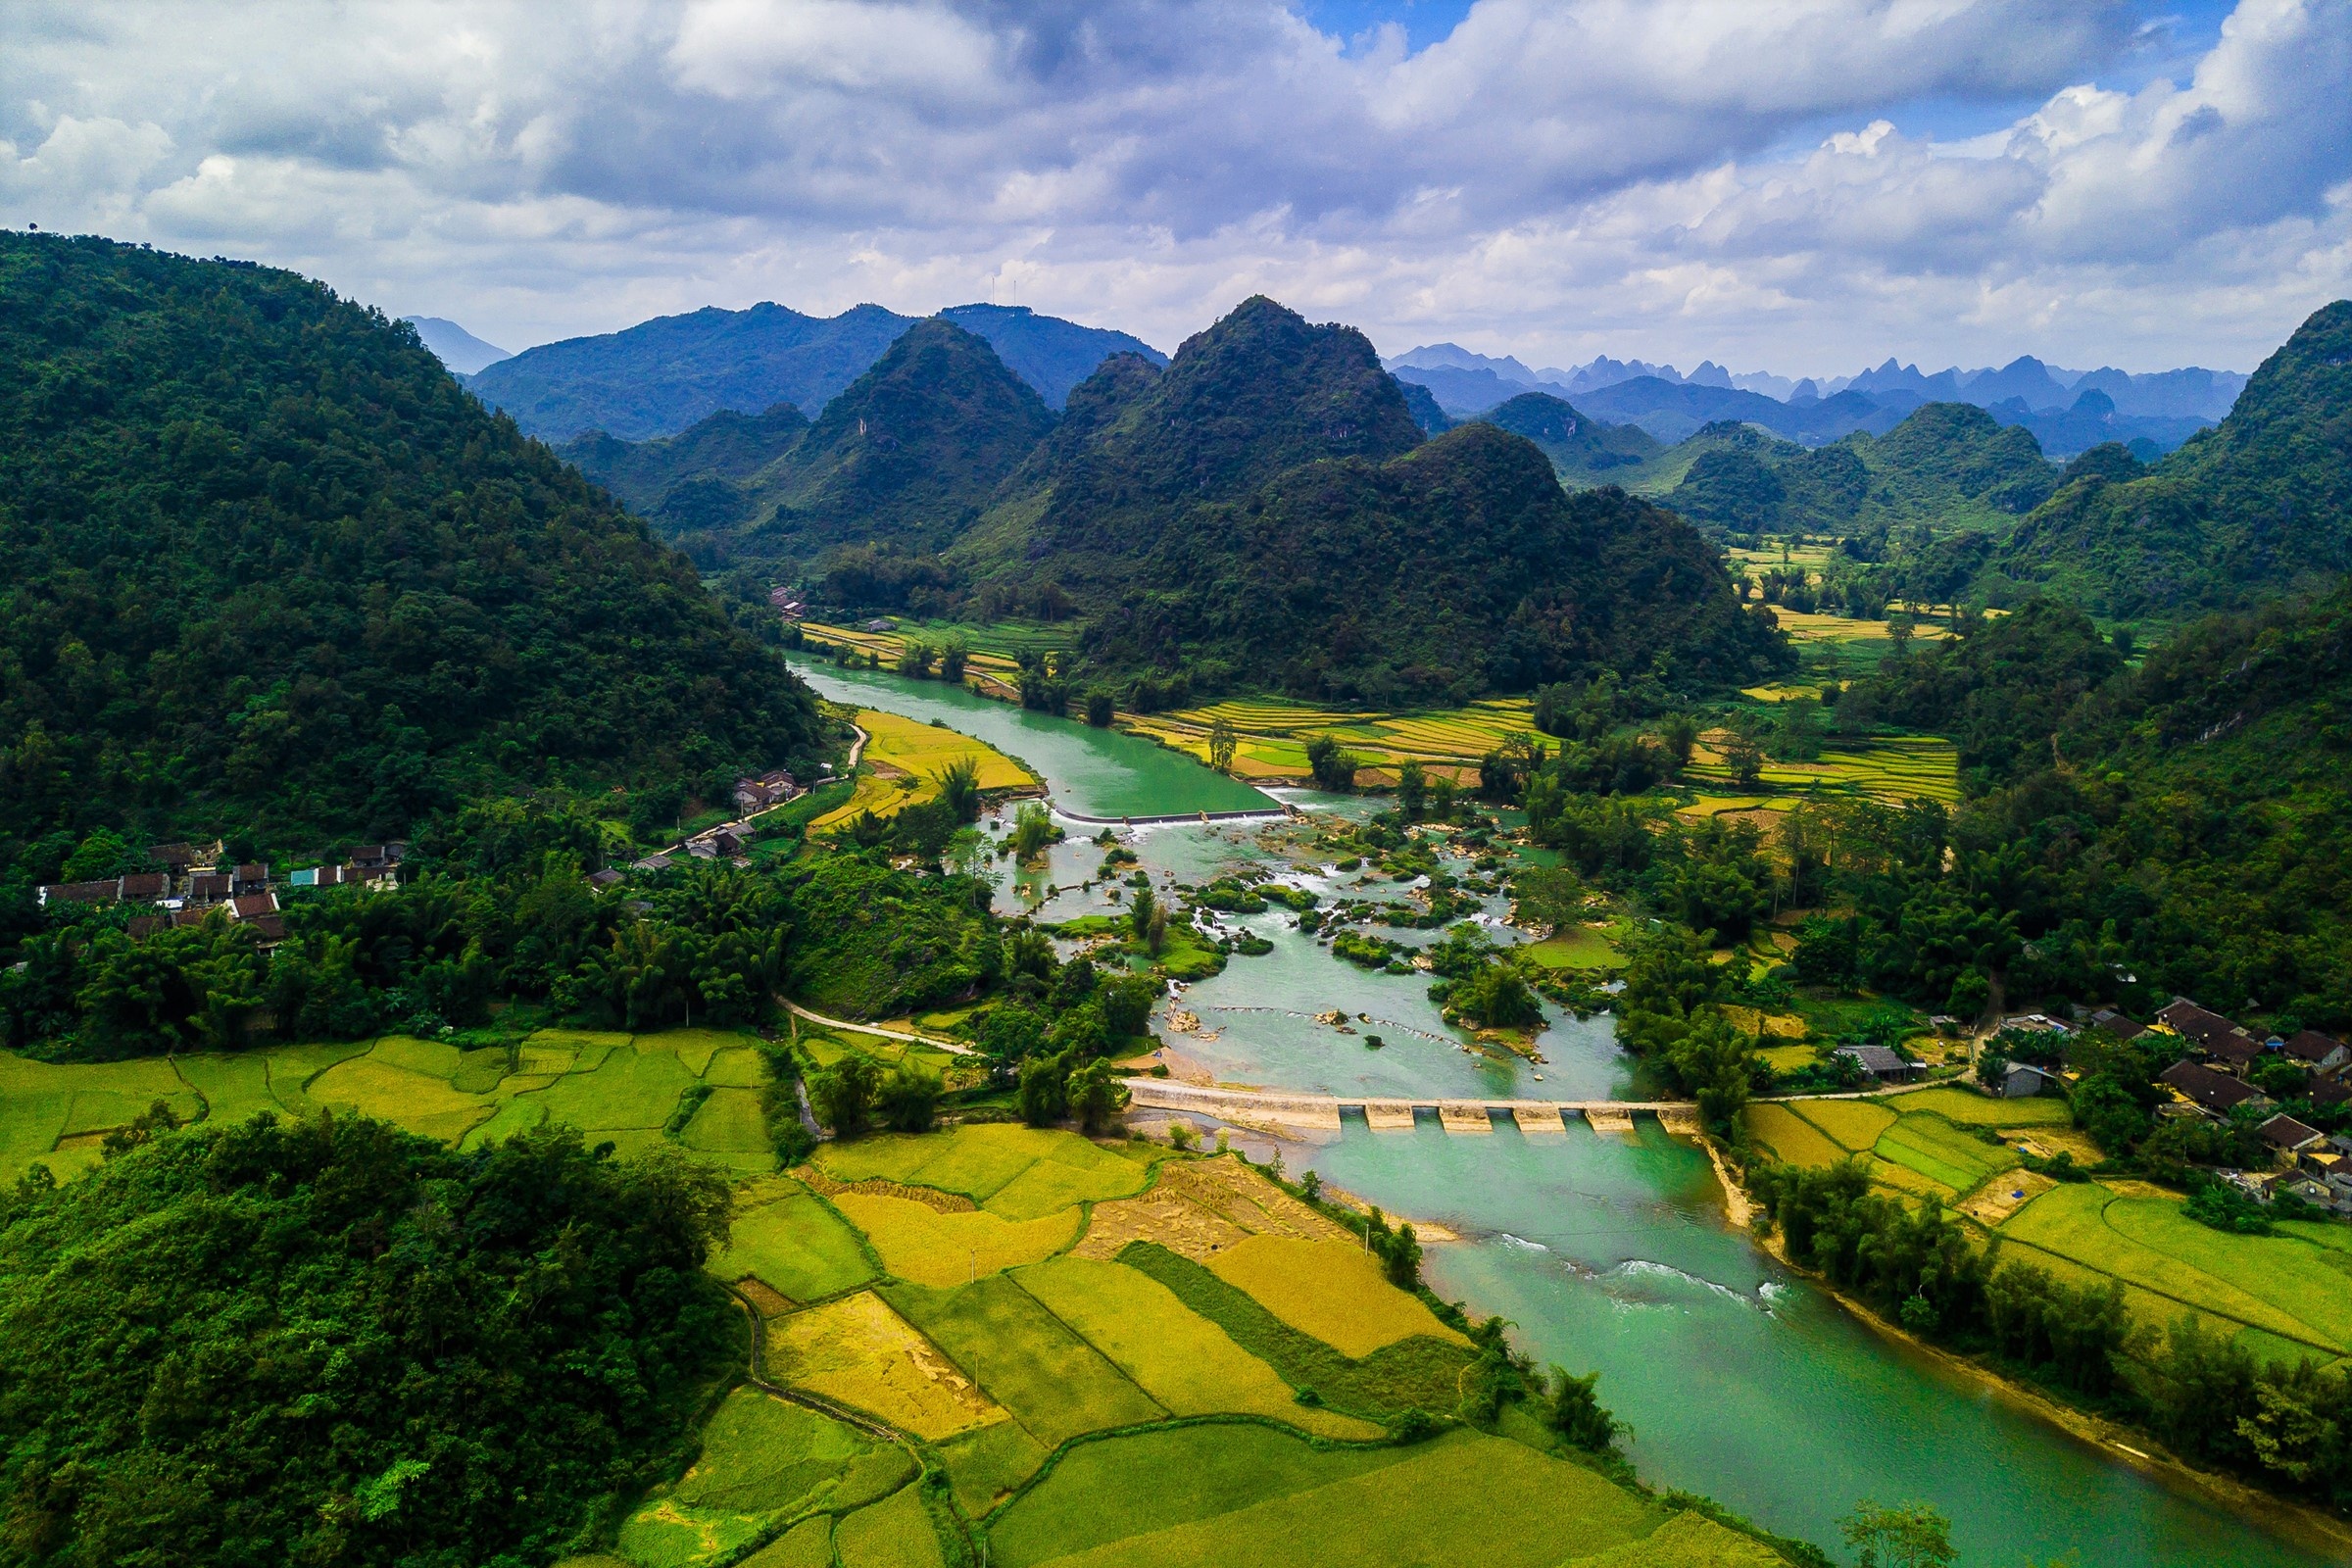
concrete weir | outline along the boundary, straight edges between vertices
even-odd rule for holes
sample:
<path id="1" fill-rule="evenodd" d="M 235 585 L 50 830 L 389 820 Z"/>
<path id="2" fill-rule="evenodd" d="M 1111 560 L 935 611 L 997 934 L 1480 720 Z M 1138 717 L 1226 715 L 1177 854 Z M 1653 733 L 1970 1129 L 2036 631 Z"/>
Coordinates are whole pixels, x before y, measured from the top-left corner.
<path id="1" fill-rule="evenodd" d="M 1343 1110 L 1361 1110 L 1372 1132 L 1413 1131 L 1419 1109 L 1433 1110 L 1446 1133 L 1462 1136 L 1493 1135 L 1494 1115 L 1508 1115 L 1523 1133 L 1540 1136 L 1566 1135 L 1566 1117 L 1581 1115 L 1597 1131 L 1631 1137 L 1637 1111 L 1655 1115 L 1667 1132 L 1695 1137 L 1700 1129 L 1695 1107 L 1687 1102 L 1412 1100 L 1386 1098 L 1300 1095 L 1239 1088 L 1196 1086 L 1159 1078 L 1138 1077 L 1124 1080 L 1136 1108 L 1189 1112 L 1241 1123 L 1327 1132 L 1339 1131 Z"/>

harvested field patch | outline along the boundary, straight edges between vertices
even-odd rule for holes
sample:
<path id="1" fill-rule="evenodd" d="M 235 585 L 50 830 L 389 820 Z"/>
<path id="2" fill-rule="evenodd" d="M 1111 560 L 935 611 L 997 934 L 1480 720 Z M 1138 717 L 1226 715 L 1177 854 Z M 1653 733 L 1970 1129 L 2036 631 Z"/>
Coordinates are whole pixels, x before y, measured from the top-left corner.
<path id="1" fill-rule="evenodd" d="M 1354 1361 L 1418 1334 L 1467 1346 L 1467 1338 L 1439 1321 L 1420 1299 L 1393 1286 L 1366 1252 L 1346 1243 L 1258 1235 L 1217 1254 L 1208 1265 L 1218 1278 L 1244 1291 L 1287 1324 L 1325 1343 Z"/>
<path id="2" fill-rule="evenodd" d="M 1576 1559 L 1576 1568 L 1784 1568 L 1786 1559 L 1770 1546 L 1691 1511 L 1676 1514 L 1646 1538 Z"/>
<path id="3" fill-rule="evenodd" d="M 1076 1256 L 1112 1259 L 1130 1241 L 1153 1241 L 1187 1257 L 1202 1262 L 1250 1235 L 1267 1234 L 1345 1241 L 1348 1234 L 1333 1221 L 1284 1193 L 1234 1156 L 1197 1159 L 1167 1159 L 1160 1164 L 1157 1184 L 1136 1199 L 1097 1204 Z"/>
<path id="4" fill-rule="evenodd" d="M 1271 1367 L 1240 1348 L 1224 1330 L 1188 1307 L 1163 1284 L 1124 1264 L 1097 1259 L 1059 1258 L 1019 1271 L 1015 1279 L 1054 1316 L 1088 1341 L 1158 1403 L 1179 1416 L 1228 1412 L 1262 1415 L 1330 1437 L 1368 1439 L 1381 1435 L 1378 1427 L 1332 1411 L 1298 1404 L 1293 1388 Z"/>
<path id="5" fill-rule="evenodd" d="M 846 1194 L 891 1197 L 921 1203 L 941 1213 L 966 1213 L 976 1211 L 979 1206 L 963 1195 L 878 1178 L 850 1182 L 837 1181 L 815 1167 L 803 1167 L 799 1174 L 809 1190 L 831 1198 Z"/>
<path id="6" fill-rule="evenodd" d="M 933 1442 L 1007 1418 L 1007 1413 L 981 1395 L 970 1380 L 870 1290 L 766 1323 L 766 1366 L 769 1380 L 803 1388 L 871 1414 L 902 1430 Z"/>
<path id="7" fill-rule="evenodd" d="M 866 1235 L 891 1276 L 939 1288 L 963 1283 L 976 1276 L 1039 1260 L 1067 1247 L 1076 1237 L 1082 1217 L 1077 1210 L 1017 1223 L 984 1211 L 945 1214 L 913 1200 L 848 1192 L 834 1200 L 836 1207 Z"/>
<path id="8" fill-rule="evenodd" d="M 1851 1156 L 1851 1152 L 1835 1143 L 1808 1121 L 1780 1103 L 1749 1104 L 1742 1113 L 1752 1137 L 1785 1163 L 1814 1168 L 1830 1166 Z"/>
<path id="9" fill-rule="evenodd" d="M 834 1549 L 842 1568 L 945 1568 L 946 1561 L 937 1534 L 916 1487 L 903 1489 L 886 1500 L 869 1506 L 842 1520 L 834 1531 Z"/>
<path id="10" fill-rule="evenodd" d="M 732 1223 L 730 1243 L 706 1265 L 718 1277 L 731 1280 L 753 1275 L 784 1296 L 799 1300 L 817 1299 L 866 1283 L 876 1275 L 856 1232 L 819 1199 L 805 1193 L 795 1193 L 739 1212 Z"/>
<path id="11" fill-rule="evenodd" d="M 2051 1178 L 2020 1169 L 1986 1185 L 1958 1206 L 1971 1218 L 1989 1227 L 1998 1226 L 2020 1207 L 2057 1185 Z"/>
<path id="12" fill-rule="evenodd" d="M 1478 1563 L 1483 1568 L 1547 1568 L 1638 1541 L 1655 1527 L 1658 1516 L 1649 1504 L 1581 1466 L 1545 1457 L 1514 1441 L 1457 1431 L 1409 1450 L 1393 1464 L 1227 1512 L 1111 1541 L 1051 1560 L 1074 1568 L 1188 1568 L 1212 1560 L 1225 1568 L 1327 1568 L 1375 1563 Z"/>
<path id="13" fill-rule="evenodd" d="M 885 1287 L 886 1299 L 975 1379 L 984 1394 L 1010 1412 L 1047 1448 L 1080 1433 L 1157 1419 L 1168 1413 L 1100 1352 L 1009 1277 L 995 1274 L 970 1285 L 941 1292 L 917 1286 Z"/>
<path id="14" fill-rule="evenodd" d="M 879 1136 L 826 1147 L 817 1157 L 825 1173 L 842 1182 L 881 1179 L 959 1194 L 1008 1219 L 1034 1219 L 1062 1210 L 1081 1200 L 1118 1198 L 1140 1192 L 1149 1180 L 1149 1163 L 1068 1133 L 1004 1123 L 982 1123 L 917 1136 Z"/>
<path id="15" fill-rule="evenodd" d="M 1882 1134 L 1897 1120 L 1896 1113 L 1874 1102 L 1858 1101 L 1808 1100 L 1789 1102 L 1788 1108 L 1814 1125 L 1834 1142 L 1852 1152 L 1860 1152 L 1871 1150 Z"/>
<path id="16" fill-rule="evenodd" d="M 1393 1465 L 1406 1451 L 1393 1448 L 1319 1448 L 1297 1437 L 1252 1424 L 1196 1426 L 1117 1437 L 1082 1446 L 1067 1453 L 1054 1473 L 989 1524 L 991 1556 L 1006 1568 L 1023 1568 L 1106 1544 L 1223 1514 L 1271 1498 L 1286 1496 Z M 1134 1484 L 1143 1475 L 1152 1478 L 1149 1487 Z"/>

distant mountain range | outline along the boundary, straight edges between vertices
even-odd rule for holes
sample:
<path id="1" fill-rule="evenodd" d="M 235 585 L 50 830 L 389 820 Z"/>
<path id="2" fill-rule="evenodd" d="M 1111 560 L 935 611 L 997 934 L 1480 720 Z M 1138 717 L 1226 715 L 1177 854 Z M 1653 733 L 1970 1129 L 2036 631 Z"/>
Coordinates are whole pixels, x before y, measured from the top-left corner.
<path id="1" fill-rule="evenodd" d="M 2243 374 L 2193 368 L 2139 375 L 2109 368 L 2086 372 L 2054 368 L 2028 355 L 1998 368 L 1943 370 L 1931 375 L 1892 360 L 1850 378 L 1792 380 L 1766 372 L 1735 374 L 1709 361 L 1686 376 L 1672 366 L 1600 358 L 1578 368 L 1532 370 L 1514 357 L 1494 358 L 1443 342 L 1418 348 L 1384 362 L 1399 379 L 1425 387 L 1445 414 L 1456 419 L 1479 416 L 1528 391 L 1568 399 L 1593 416 L 1637 425 L 1662 442 L 1681 442 L 1706 424 L 1731 418 L 1760 425 L 1787 439 L 1814 446 L 1858 431 L 1883 435 L 1918 407 L 1931 403 L 1971 403 L 1987 410 L 1998 422 L 2030 428 L 2048 456 L 2065 458 L 2111 440 L 2133 446 L 2144 460 L 2160 456 L 2225 416 L 2247 381 Z"/>
<path id="2" fill-rule="evenodd" d="M 524 431 L 555 443 L 595 431 L 633 441 L 673 435 L 722 411 L 756 416 L 787 403 L 813 419 L 832 399 L 872 367 L 918 320 L 868 303 L 830 318 L 809 317 L 768 302 L 739 312 L 714 308 L 650 320 L 623 331 L 547 344 L 494 363 L 466 379 L 485 404 L 510 414 Z M 950 308 L 938 316 L 988 342 L 1001 360 L 1054 409 L 1060 409 L 1072 388 L 1110 356 L 1128 352 L 1164 365 L 1166 356 L 1127 333 L 1088 327 L 1017 307 L 977 304 Z"/>
<path id="3" fill-rule="evenodd" d="M 461 375 L 469 375 L 493 364 L 513 357 L 510 352 L 476 337 L 456 322 L 436 317 L 411 316 L 402 318 L 415 327 L 425 348 L 435 355 L 449 369 Z"/>

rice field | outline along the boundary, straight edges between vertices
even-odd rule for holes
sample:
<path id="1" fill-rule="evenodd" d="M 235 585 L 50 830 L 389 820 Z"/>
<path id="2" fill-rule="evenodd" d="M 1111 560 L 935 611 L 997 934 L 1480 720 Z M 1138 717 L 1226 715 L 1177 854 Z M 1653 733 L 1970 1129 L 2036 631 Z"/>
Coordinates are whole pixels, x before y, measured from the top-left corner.
<path id="1" fill-rule="evenodd" d="M 930 1442 L 1009 1418 L 1006 1411 L 978 1391 L 974 1383 L 874 1293 L 865 1291 L 766 1323 L 766 1370 L 770 1380 L 829 1397 Z"/>
<path id="2" fill-rule="evenodd" d="M 1806 1167 L 1828 1167 L 1851 1155 L 1852 1152 L 1841 1147 L 1809 1122 L 1781 1103 L 1759 1103 L 1746 1106 L 1742 1114 L 1751 1137 L 1781 1162 Z"/>
<path id="3" fill-rule="evenodd" d="M 833 1545 L 840 1568 L 945 1568 L 946 1558 L 917 1487 L 906 1487 L 882 1502 L 875 1503 L 842 1520 L 834 1530 Z"/>
<path id="4" fill-rule="evenodd" d="M 1372 1562 L 1477 1562 L 1484 1568 L 1547 1568 L 1620 1547 L 1631 1548 L 1665 1522 L 1664 1512 L 1582 1466 L 1546 1457 L 1512 1441 L 1457 1431 L 1407 1450 L 1395 1463 L 1212 1514 L 1100 1543 L 1084 1549 L 1027 1558 L 1080 1568 L 1190 1568 L 1208 1561 L 1234 1568 L 1321 1568 Z M 1006 1529 L 1028 1498 L 1007 1510 Z M 1040 1546 L 1051 1549 L 1053 1536 L 1040 1530 Z"/>
<path id="5" fill-rule="evenodd" d="M 1605 927 L 1582 924 L 1517 950 L 1545 968 L 1589 970 L 1613 967 L 1623 961 Z"/>
<path id="6" fill-rule="evenodd" d="M 1534 729 L 1532 703 L 1522 698 L 1494 698 L 1452 710 L 1393 713 L 1337 710 L 1273 697 L 1224 702 L 1153 715 L 1122 715 L 1124 726 L 1205 760 L 1210 730 L 1220 721 L 1232 727 L 1237 740 L 1235 774 L 1253 779 L 1298 779 L 1306 777 L 1305 743 L 1327 735 L 1356 754 L 1367 768 L 1393 767 L 1410 760 L 1457 775 L 1475 770 L 1480 757 Z"/>
<path id="7" fill-rule="evenodd" d="M 1708 785 L 1719 791 L 1738 782 L 1735 770 L 1725 762 L 1715 743 L 1703 739 L 1686 772 L 1711 806 L 1705 814 L 1763 808 L 1786 796 L 1858 796 L 1895 803 L 1921 798 L 1954 805 L 1960 798 L 1956 745 L 1939 736 L 1900 735 L 1826 743 L 1819 760 L 1808 762 L 1766 760 L 1750 792 L 1711 794 Z"/>
<path id="8" fill-rule="evenodd" d="M 1396 1463 L 1400 1450 L 1389 1448 L 1317 1448 L 1296 1437 L 1257 1425 L 1188 1427 L 1102 1440 L 1077 1448 L 1046 1479 L 989 1524 L 991 1556 L 1005 1568 L 1021 1568 L 1362 1475 Z M 1153 1477 L 1152 1486 L 1134 1485 L 1137 1476 Z"/>
<path id="9" fill-rule="evenodd" d="M 1250 1296 L 1283 1322 L 1323 1342 L 1351 1359 L 1360 1359 L 1386 1347 L 1419 1335 L 1464 1345 L 1468 1339 L 1442 1323 L 1419 1298 L 1393 1286 L 1367 1252 L 1344 1243 L 1259 1234 L 1216 1253 L 1208 1266 L 1220 1279 Z"/>
<path id="10" fill-rule="evenodd" d="M 1224 1330 L 1189 1308 L 1166 1287 L 1130 1266 L 1106 1260 L 1063 1257 L 1020 1271 L 1016 1279 L 1037 1300 L 1090 1343 L 1154 1400 L 1178 1416 L 1230 1412 L 1262 1415 L 1335 1438 L 1373 1438 L 1381 1431 L 1367 1422 L 1298 1403 L 1293 1389 L 1266 1363 L 1241 1348 Z"/>
<path id="11" fill-rule="evenodd" d="M 844 1183 L 877 1179 L 932 1188 L 971 1199 L 995 1216 L 1012 1220 L 1035 1220 L 1057 1214 L 1082 1201 L 1097 1201 L 1131 1196 L 1143 1190 L 1151 1178 L 1151 1160 L 1165 1152 L 1110 1150 L 1070 1135 L 1005 1123 L 986 1123 L 916 1136 L 877 1136 L 826 1147 L 816 1158 L 826 1174 Z"/>
<path id="12" fill-rule="evenodd" d="M 1872 1149 L 1881 1159 L 1907 1167 L 1960 1193 L 1971 1190 L 1989 1175 L 2018 1165 L 2018 1155 L 2006 1147 L 1986 1143 L 1929 1112 L 1910 1112 L 1884 1132 Z"/>
<path id="13" fill-rule="evenodd" d="M 738 1389 L 725 1399 L 702 1433 L 702 1451 L 692 1468 L 673 1485 L 657 1489 L 622 1524 L 616 1544 L 640 1568 L 692 1568 L 728 1559 L 779 1527 L 811 1510 L 858 1508 L 902 1488 L 915 1467 L 902 1449 L 879 1442 L 858 1428 L 756 1390 Z"/>
<path id="14" fill-rule="evenodd" d="M 1039 781 L 1025 767 L 985 743 L 962 732 L 873 710 L 859 710 L 854 720 L 869 737 L 861 756 L 856 790 L 851 799 L 810 820 L 807 829 L 813 834 L 841 827 L 865 810 L 883 817 L 938 795 L 938 776 L 954 764 L 969 760 L 976 768 L 982 790 L 1006 790 L 1031 787 Z"/>
<path id="15" fill-rule="evenodd" d="M 832 1521 L 829 1515 L 819 1515 L 804 1521 L 740 1562 L 737 1568 L 833 1568 Z"/>
<path id="16" fill-rule="evenodd" d="M 978 1518 L 991 1510 L 1039 1470 L 1049 1451 L 1017 1422 L 1006 1421 L 963 1435 L 940 1446 L 940 1453 L 957 1503 L 967 1517 Z"/>
<path id="17" fill-rule="evenodd" d="M 1856 1152 L 1867 1152 L 1876 1144 L 1880 1136 L 1898 1119 L 1896 1114 L 1883 1103 L 1870 1101 L 1810 1100 L 1794 1102 L 1789 1107 L 1845 1150 Z"/>
<path id="18" fill-rule="evenodd" d="M 741 1170 L 762 1171 L 773 1167 L 752 1088 L 763 1080 L 764 1066 L 747 1035 L 707 1030 L 642 1035 L 543 1031 L 513 1047 L 462 1050 L 449 1042 L 389 1035 L 368 1042 L 272 1045 L 232 1054 L 150 1057 L 111 1063 L 48 1064 L 0 1052 L 0 1180 L 13 1181 L 37 1160 L 66 1180 L 98 1163 L 103 1135 L 139 1117 L 160 1099 L 184 1122 L 235 1123 L 262 1112 L 306 1118 L 324 1111 L 372 1115 L 415 1133 L 467 1148 L 552 1123 L 569 1125 L 624 1151 L 659 1140 L 683 1092 L 723 1062 L 725 1079 L 691 1124 L 685 1146 Z"/>
<path id="19" fill-rule="evenodd" d="M 1955 1124 L 2011 1128 L 2071 1125 L 2071 1111 L 2063 1099 L 2051 1095 L 2015 1100 L 2000 1100 L 1957 1088 L 1937 1087 L 1899 1094 L 1890 1098 L 1887 1103 L 1905 1112 L 1917 1110 L 1933 1112 Z"/>
<path id="20" fill-rule="evenodd" d="M 1027 1221 L 1012 1221 L 983 1210 L 944 1213 L 912 1200 L 862 1193 L 840 1193 L 832 1202 L 866 1237 L 891 1276 L 921 1285 L 948 1287 L 1021 1264 L 1039 1261 L 1069 1246 L 1076 1238 L 1084 1217 L 1076 1208 Z"/>
<path id="21" fill-rule="evenodd" d="M 805 1301 L 829 1297 L 868 1283 L 877 1275 L 858 1233 L 821 1200 L 779 1177 L 744 1193 L 732 1224 L 729 1244 L 707 1263 L 710 1271 L 727 1281 L 752 1276 L 790 1299 Z"/>
<path id="22" fill-rule="evenodd" d="M 2004 1258 L 2038 1262 L 2042 1251 L 2165 1298 L 2168 1313 L 2182 1305 L 2278 1336 L 2305 1348 L 2340 1354 L 2352 1348 L 2352 1252 L 2313 1243 L 2293 1233 L 2259 1238 L 2225 1234 L 2183 1217 L 2178 1199 L 2148 1195 L 2122 1196 L 2097 1182 L 2060 1185 L 2024 1205 L 1998 1229 Z"/>
<path id="23" fill-rule="evenodd" d="M 947 1292 L 901 1286 L 888 1289 L 890 1302 L 976 1381 L 984 1395 L 1011 1412 L 1014 1420 L 1047 1449 L 1081 1433 L 1160 1419 L 1168 1413 L 1099 1351 L 1010 1278 L 998 1274 Z"/>

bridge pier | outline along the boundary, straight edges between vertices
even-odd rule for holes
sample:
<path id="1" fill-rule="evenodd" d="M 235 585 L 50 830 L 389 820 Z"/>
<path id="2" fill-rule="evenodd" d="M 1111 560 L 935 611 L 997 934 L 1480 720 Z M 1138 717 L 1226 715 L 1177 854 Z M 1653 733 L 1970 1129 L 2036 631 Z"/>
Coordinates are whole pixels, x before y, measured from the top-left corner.
<path id="1" fill-rule="evenodd" d="M 1512 1115 L 1522 1134 L 1533 1136 L 1565 1136 L 1567 1131 L 1564 1119 L 1556 1107 L 1514 1106 Z"/>
<path id="2" fill-rule="evenodd" d="M 1415 1113 L 1412 1102 L 1397 1100 L 1366 1100 L 1362 1104 L 1369 1129 L 1376 1132 L 1389 1131 L 1412 1132 L 1415 1126 Z"/>
<path id="3" fill-rule="evenodd" d="M 1491 1116 L 1484 1102 L 1446 1102 L 1439 1103 L 1439 1115 L 1445 1131 L 1452 1135 L 1491 1136 L 1494 1130 Z"/>
<path id="4" fill-rule="evenodd" d="M 1630 1111 L 1588 1104 L 1585 1110 L 1587 1119 L 1596 1132 L 1631 1137 L 1636 1133 Z"/>

